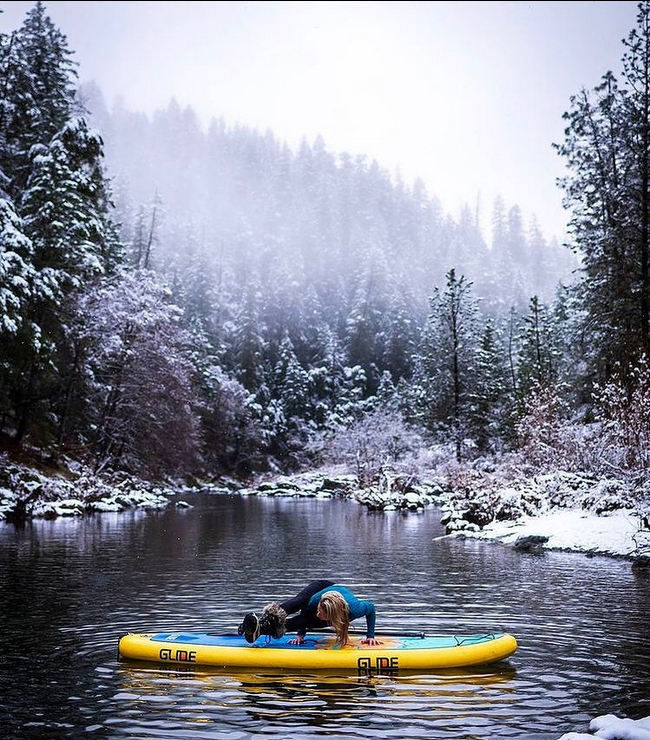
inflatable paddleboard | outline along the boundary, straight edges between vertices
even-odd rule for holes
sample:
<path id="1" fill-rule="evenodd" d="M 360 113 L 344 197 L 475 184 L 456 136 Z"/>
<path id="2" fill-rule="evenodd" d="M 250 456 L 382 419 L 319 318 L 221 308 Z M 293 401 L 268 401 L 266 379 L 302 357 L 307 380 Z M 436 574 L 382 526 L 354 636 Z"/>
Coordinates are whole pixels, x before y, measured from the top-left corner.
<path id="1" fill-rule="evenodd" d="M 517 648 L 516 639 L 508 633 L 444 636 L 376 636 L 383 644 L 374 646 L 361 644 L 362 637 L 351 636 L 351 644 L 343 648 L 336 646 L 334 634 L 309 634 L 302 645 L 292 645 L 288 642 L 295 636 L 287 635 L 279 639 L 261 637 L 252 645 L 247 643 L 243 636 L 187 632 L 128 634 L 119 639 L 119 654 L 125 658 L 171 664 L 231 667 L 309 670 L 333 669 L 354 670 L 360 675 L 395 674 L 400 670 L 425 670 L 471 666 L 495 662 L 510 657 Z"/>

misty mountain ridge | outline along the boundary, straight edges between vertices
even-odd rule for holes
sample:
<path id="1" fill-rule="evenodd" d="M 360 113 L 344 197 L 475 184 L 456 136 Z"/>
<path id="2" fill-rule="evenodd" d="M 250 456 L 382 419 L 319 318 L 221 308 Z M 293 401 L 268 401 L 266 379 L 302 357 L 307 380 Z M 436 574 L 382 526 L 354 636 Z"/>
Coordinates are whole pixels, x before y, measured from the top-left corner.
<path id="1" fill-rule="evenodd" d="M 550 302 L 559 281 L 569 282 L 577 263 L 572 253 L 554 239 L 546 239 L 534 216 L 526 222 L 518 205 L 508 206 L 499 198 L 492 206 L 490 239 L 482 234 L 475 209 L 465 206 L 457 220 L 444 213 L 435 197 L 429 197 L 421 180 L 409 186 L 366 157 L 328 151 L 320 136 L 310 145 L 304 140 L 296 153 L 272 134 L 214 119 L 204 131 L 192 107 L 181 109 L 175 100 L 151 116 L 128 110 L 119 102 L 109 110 L 99 89 L 92 83 L 82 86 L 80 97 L 105 141 L 106 160 L 125 243 L 137 241 L 137 230 L 151 232 L 152 266 L 171 274 L 187 269 L 187 260 L 201 255 L 202 267 L 223 283 L 225 271 L 242 288 L 251 281 L 264 285 L 280 280 L 301 295 L 312 286 L 331 320 L 346 314 L 363 284 L 376 311 L 390 310 L 398 299 L 420 321 L 426 316 L 427 299 L 451 267 L 471 280 L 485 311 L 502 315 L 511 305 L 523 310 L 532 294 Z"/>

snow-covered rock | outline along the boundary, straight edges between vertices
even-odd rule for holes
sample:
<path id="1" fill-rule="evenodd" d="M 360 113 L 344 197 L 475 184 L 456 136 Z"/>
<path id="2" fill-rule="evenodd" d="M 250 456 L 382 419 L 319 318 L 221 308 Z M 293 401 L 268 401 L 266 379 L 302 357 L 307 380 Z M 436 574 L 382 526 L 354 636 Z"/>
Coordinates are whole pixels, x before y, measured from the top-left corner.
<path id="1" fill-rule="evenodd" d="M 538 551 L 542 549 L 542 546 L 548 542 L 549 537 L 544 535 L 526 535 L 520 536 L 515 540 L 513 547 L 517 550 L 525 552 Z"/>
<path id="2" fill-rule="evenodd" d="M 640 526 L 639 518 L 627 510 L 612 513 L 605 518 L 581 509 L 560 509 L 535 517 L 523 517 L 515 521 L 493 522 L 482 528 L 471 531 L 461 530 L 469 536 L 478 539 L 490 540 L 513 546 L 523 538 L 533 537 L 538 540 L 540 549 L 562 550 L 587 553 L 594 555 L 605 555 L 629 557 L 638 551 Z M 460 530 L 454 529 L 449 532 L 452 536 Z M 545 538 L 546 542 L 541 542 L 538 538 Z"/>
<path id="3" fill-rule="evenodd" d="M 594 718 L 590 723 L 589 728 L 593 734 L 570 732 L 561 736 L 558 740 L 595 740 L 599 738 L 603 740 L 650 740 L 650 716 L 635 721 L 629 718 L 621 719 L 611 713 Z"/>
<path id="4" fill-rule="evenodd" d="M 298 474 L 290 478 L 284 476 L 264 481 L 254 487 L 240 489 L 240 495 L 281 496 L 292 496 L 322 498 L 340 497 L 354 500 L 372 510 L 390 511 L 395 510 L 421 511 L 425 507 L 440 499 L 442 488 L 438 481 L 415 484 L 385 467 L 377 485 L 359 488 L 356 476 L 348 474 L 333 474 L 329 472 L 314 472 Z"/>
<path id="5" fill-rule="evenodd" d="M 96 475 L 89 469 L 80 464 L 70 465 L 61 463 L 56 474 L 46 475 L 25 465 L 10 462 L 7 457 L 0 456 L 0 519 L 24 519 L 32 517 L 54 518 L 62 516 L 78 516 L 92 512 L 120 511 L 132 507 L 155 509 L 166 507 L 173 492 L 137 479 L 122 473 Z"/>

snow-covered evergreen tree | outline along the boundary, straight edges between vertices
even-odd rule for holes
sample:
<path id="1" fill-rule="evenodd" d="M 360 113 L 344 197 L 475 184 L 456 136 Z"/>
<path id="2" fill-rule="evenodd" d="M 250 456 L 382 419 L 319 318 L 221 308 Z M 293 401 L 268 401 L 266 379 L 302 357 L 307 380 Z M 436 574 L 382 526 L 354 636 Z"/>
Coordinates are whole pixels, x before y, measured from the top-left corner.
<path id="1" fill-rule="evenodd" d="M 94 276 L 105 274 L 114 268 L 119 258 L 117 237 L 109 216 L 109 197 L 102 165 L 102 143 L 100 137 L 89 129 L 84 119 L 74 118 L 67 122 L 47 146 L 39 145 L 32 148 L 31 173 L 22 197 L 21 208 L 26 233 L 32 240 L 34 251 L 34 266 L 38 274 L 38 289 L 42 300 L 57 303 L 71 290 L 80 288 Z"/>
<path id="2" fill-rule="evenodd" d="M 252 284 L 247 287 L 242 304 L 235 318 L 235 326 L 233 334 L 234 356 L 235 370 L 238 379 L 249 392 L 256 392 L 264 380 L 264 369 L 263 364 L 265 348 L 265 344 L 260 325 L 258 304 L 260 299 L 259 288 Z"/>
<path id="3" fill-rule="evenodd" d="M 527 397 L 533 387 L 545 387 L 555 382 L 558 376 L 558 354 L 556 348 L 556 340 L 547 307 L 539 301 L 538 296 L 533 296 L 530 301 L 528 314 L 524 317 L 524 321 L 519 339 L 519 345 L 517 375 L 518 392 L 521 398 Z"/>
<path id="4" fill-rule="evenodd" d="M 567 163 L 569 174 L 562 180 L 566 205 L 571 211 L 570 226 L 575 247 L 582 257 L 582 300 L 586 313 L 583 328 L 591 348 L 588 359 L 591 373 L 602 380 L 612 373 L 615 363 L 633 364 L 641 354 L 650 351 L 650 78 L 648 71 L 650 55 L 650 2 L 639 2 L 636 26 L 623 42 L 622 70 L 618 78 L 610 71 L 591 92 L 583 90 L 571 98 L 571 108 L 565 115 L 566 125 L 564 142 L 556 147 Z"/>
<path id="5" fill-rule="evenodd" d="M 0 68 L 2 73 L 0 88 L 1 126 L 4 141 L 0 164 L 10 178 L 9 192 L 16 201 L 26 185 L 31 169 L 31 148 L 35 145 L 48 143 L 76 112 L 75 91 L 76 64 L 71 60 L 72 54 L 68 47 L 66 38 L 47 15 L 43 3 L 39 1 L 28 13 L 20 29 L 1 40 Z"/>
<path id="6" fill-rule="evenodd" d="M 472 414 L 472 398 L 475 392 L 475 368 L 480 336 L 478 330 L 478 311 L 475 299 L 471 296 L 471 284 L 463 276 L 457 277 L 454 268 L 447 273 L 444 291 L 437 287 L 430 301 L 431 311 L 420 351 L 419 368 L 416 385 L 421 415 L 430 431 L 443 432 L 454 442 L 456 460 L 461 461 L 464 440 L 471 437 Z"/>
<path id="7" fill-rule="evenodd" d="M 512 423 L 514 419 L 514 395 L 510 393 L 507 377 L 506 355 L 503 341 L 492 321 L 488 320 L 484 328 L 479 347 L 476 352 L 474 385 L 472 395 L 472 435 L 480 451 L 488 451 L 498 449 L 508 440 L 512 438 Z"/>
<path id="8" fill-rule="evenodd" d="M 293 417 L 306 420 L 309 418 L 308 389 L 309 378 L 307 373 L 298 363 L 291 340 L 286 334 L 280 347 L 280 357 L 275 367 L 273 381 L 277 397 L 282 403 L 285 417 L 289 419 Z"/>
<path id="9" fill-rule="evenodd" d="M 29 304 L 33 282 L 34 272 L 32 264 L 33 256 L 33 247 L 30 239 L 24 234 L 22 222 L 18 216 L 10 199 L 2 194 L 0 189 L 0 336 L 15 335 L 29 319 Z"/>

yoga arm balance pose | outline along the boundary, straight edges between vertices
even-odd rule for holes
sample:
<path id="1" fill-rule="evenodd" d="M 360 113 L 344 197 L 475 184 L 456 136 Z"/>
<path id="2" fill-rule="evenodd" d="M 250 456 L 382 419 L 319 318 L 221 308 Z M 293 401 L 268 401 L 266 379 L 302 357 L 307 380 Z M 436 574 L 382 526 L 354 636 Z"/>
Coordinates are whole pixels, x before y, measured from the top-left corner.
<path id="1" fill-rule="evenodd" d="M 375 638 L 375 626 L 376 614 L 374 602 L 360 600 L 346 587 L 324 579 L 309 584 L 294 597 L 278 604 L 274 602 L 266 606 L 260 618 L 253 613 L 247 614 L 238 630 L 248 642 L 254 642 L 262 633 L 278 638 L 288 631 L 297 631 L 297 637 L 290 641 L 293 644 L 302 644 L 308 629 L 330 626 L 336 631 L 338 645 L 343 646 L 349 644 L 349 626 L 351 621 L 362 616 L 366 617 L 366 638 L 360 642 L 367 645 L 378 645 L 382 643 Z"/>

